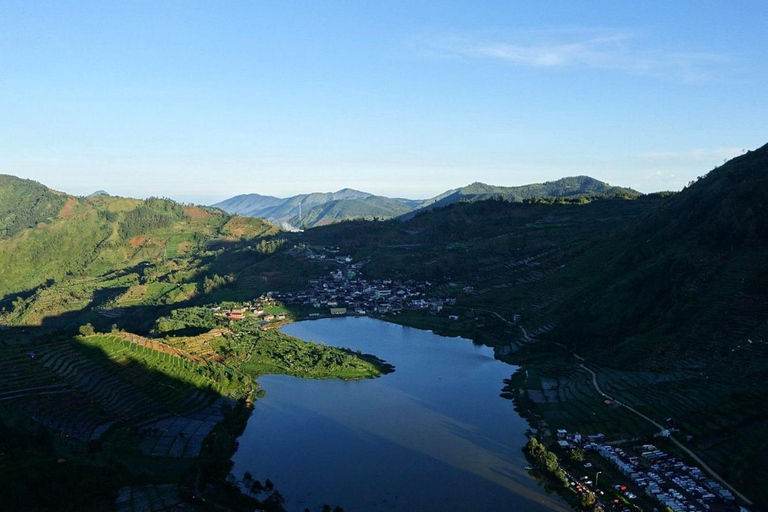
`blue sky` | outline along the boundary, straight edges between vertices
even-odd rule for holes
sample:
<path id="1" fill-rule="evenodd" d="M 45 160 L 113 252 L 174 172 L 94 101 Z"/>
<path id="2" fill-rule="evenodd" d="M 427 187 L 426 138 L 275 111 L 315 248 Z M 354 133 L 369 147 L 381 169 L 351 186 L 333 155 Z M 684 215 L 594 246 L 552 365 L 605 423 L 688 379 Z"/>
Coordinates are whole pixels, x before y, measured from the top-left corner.
<path id="1" fill-rule="evenodd" d="M 86 194 L 98 189 L 134 197 L 159 195 L 206 204 L 248 191 L 281 196 L 351 187 L 389 196 L 426 197 L 476 181 L 499 185 L 516 185 L 581 174 L 644 191 L 676 189 L 728 158 L 768 143 L 768 44 L 768 10 L 764 1 L 589 2 L 431 1 L 204 2 L 182 1 L 118 2 L 4 2 L 0 8 L 0 172 L 33 179 L 69 193 Z"/>

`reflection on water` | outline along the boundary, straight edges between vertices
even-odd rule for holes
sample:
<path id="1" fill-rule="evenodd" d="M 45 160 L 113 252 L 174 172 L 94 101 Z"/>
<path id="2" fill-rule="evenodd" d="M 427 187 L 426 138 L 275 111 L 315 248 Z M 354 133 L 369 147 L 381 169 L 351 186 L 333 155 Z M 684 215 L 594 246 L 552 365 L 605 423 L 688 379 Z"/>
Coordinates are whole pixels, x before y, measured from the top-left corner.
<path id="1" fill-rule="evenodd" d="M 284 376 L 270 376 L 259 379 L 268 395 L 257 403 L 234 459 L 237 477 L 248 471 L 258 479 L 269 478 L 287 499 L 286 505 L 292 512 L 326 503 L 343 506 L 349 512 L 396 510 L 462 510 L 485 511 L 514 510 L 569 510 L 555 497 L 548 496 L 523 469 L 526 463 L 521 451 L 527 425 L 513 409 L 511 403 L 499 397 L 504 378 L 508 378 L 515 369 L 493 359 L 493 351 L 459 338 L 444 338 L 428 332 L 365 318 L 344 318 L 295 323 L 284 327 L 283 331 L 296 337 L 374 354 L 396 366 L 396 372 L 377 379 L 354 382 L 305 380 Z"/>

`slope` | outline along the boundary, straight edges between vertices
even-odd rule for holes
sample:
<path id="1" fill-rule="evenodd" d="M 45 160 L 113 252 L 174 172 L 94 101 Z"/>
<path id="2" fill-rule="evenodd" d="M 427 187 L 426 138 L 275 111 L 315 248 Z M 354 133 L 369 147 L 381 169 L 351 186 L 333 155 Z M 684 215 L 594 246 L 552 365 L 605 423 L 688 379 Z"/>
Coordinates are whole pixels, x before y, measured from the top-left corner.
<path id="1" fill-rule="evenodd" d="M 379 220 L 394 218 L 412 211 L 410 207 L 399 200 L 376 196 L 369 196 L 364 198 L 335 200 L 324 203 L 302 212 L 302 218 L 297 215 L 289 220 L 290 224 L 304 228 L 308 228 L 352 219 Z"/>
<path id="2" fill-rule="evenodd" d="M 293 219 L 317 206 L 323 205 L 333 201 L 363 199 L 369 197 L 376 197 L 368 193 L 350 189 L 343 189 L 335 192 L 303 194 L 281 199 L 276 197 L 254 194 L 240 195 L 213 205 L 229 213 L 253 217 L 262 217 L 276 224 L 290 223 Z M 319 217 L 318 222 L 323 221 Z"/>
<path id="3" fill-rule="evenodd" d="M 476 182 L 461 188 L 447 191 L 422 203 L 421 207 L 417 212 L 446 206 L 458 202 L 468 202 L 492 199 L 500 199 L 512 202 L 521 202 L 529 200 L 539 200 L 556 198 L 597 197 L 621 197 L 630 198 L 640 196 L 638 192 L 628 188 L 616 187 L 587 176 L 565 177 L 556 181 L 511 187 L 494 186 Z"/>
<path id="4" fill-rule="evenodd" d="M 184 206 L 166 199 L 150 198 L 145 201 L 105 196 L 79 198 L 56 194 L 40 184 L 13 179 L 5 179 L 0 193 L 8 203 L 21 205 L 6 218 L 14 219 L 12 236 L 0 240 L 0 265 L 4 270 L 0 275 L 0 325 L 42 325 L 54 319 L 62 325 L 72 325 L 78 319 L 66 317 L 65 313 L 82 311 L 86 306 L 92 311 L 111 303 L 112 307 L 156 303 L 167 303 L 188 299 L 217 284 L 206 284 L 206 279 L 225 279 L 206 271 L 206 261 L 231 246 L 277 233 L 277 229 L 262 220 L 229 216 L 218 210 L 205 207 Z M 18 223 L 22 213 L 35 222 L 35 226 L 22 228 L 32 222 Z"/>
<path id="5" fill-rule="evenodd" d="M 765 336 L 767 309 L 763 308 L 768 290 L 768 264 L 764 257 L 768 244 L 768 145 L 735 159 L 712 171 L 656 209 L 621 231 L 620 240 L 604 258 L 607 264 L 601 275 L 586 291 L 591 299 L 587 305 L 566 304 L 564 310 L 570 311 L 560 337 L 579 341 L 580 349 L 632 348 L 632 360 L 645 354 L 650 361 L 655 345 L 681 351 L 687 360 L 699 360 L 705 364 L 717 353 L 729 350 L 749 336 Z"/>
<path id="6" fill-rule="evenodd" d="M 0 175 L 0 240 L 14 235 L 24 229 L 33 227 L 42 222 L 49 222 L 57 216 L 63 207 L 67 199 L 64 195 L 53 191 L 38 183 L 30 180 L 24 180 L 10 175 Z"/>

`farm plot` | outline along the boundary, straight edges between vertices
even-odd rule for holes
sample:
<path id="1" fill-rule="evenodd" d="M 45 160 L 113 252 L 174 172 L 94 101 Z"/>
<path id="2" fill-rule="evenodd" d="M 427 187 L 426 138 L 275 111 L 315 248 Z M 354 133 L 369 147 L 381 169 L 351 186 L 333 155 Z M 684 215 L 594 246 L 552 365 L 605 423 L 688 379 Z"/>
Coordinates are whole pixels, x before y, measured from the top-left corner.
<path id="1" fill-rule="evenodd" d="M 146 395 L 120 377 L 110 368 L 109 361 L 104 356 L 100 362 L 98 356 L 85 353 L 71 343 L 60 347 L 52 354 L 44 352 L 41 358 L 41 363 L 67 382 L 82 395 L 87 395 L 96 405 L 110 416 L 126 420 L 144 417 L 163 409 L 162 405 L 151 397 Z"/>
<path id="2" fill-rule="evenodd" d="M 605 403 L 603 397 L 597 394 L 592 384 L 591 376 L 579 368 L 568 365 L 551 365 L 539 369 L 542 391 L 540 392 L 544 400 L 537 403 L 537 407 L 542 411 L 554 428 L 562 428 L 588 435 L 601 433 L 633 437 L 650 433 L 648 427 L 621 407 Z"/>
<path id="3" fill-rule="evenodd" d="M 36 360 L 37 352 L 29 350 L 6 348 L 0 352 L 0 401 L 28 395 L 60 389 L 63 385 L 53 374 L 42 369 Z"/>
<path id="4" fill-rule="evenodd" d="M 218 422 L 224 418 L 222 407 L 231 401 L 222 397 L 208 406 L 197 412 L 175 417 L 160 419 L 154 422 L 142 424 L 139 433 L 142 437 L 140 448 L 143 454 L 164 457 L 195 457 L 199 454 L 203 441 L 210 433 Z"/>
<path id="5" fill-rule="evenodd" d="M 145 486 L 125 487 L 119 490 L 117 499 L 115 503 L 117 512 L 138 512 L 185 511 L 194 509 L 184 503 L 181 497 L 178 486 L 174 484 L 167 484 L 165 485 L 155 485 Z"/>
<path id="6" fill-rule="evenodd" d="M 196 411 L 211 404 L 217 395 L 211 391 L 211 380 L 197 372 L 200 365 L 167 352 L 162 352 L 113 336 L 99 336 L 69 340 L 35 347 L 33 352 L 6 348 L 6 356 L 0 360 L 0 405 L 10 407 L 25 414 L 62 435 L 83 440 L 98 439 L 117 423 L 129 424 Z M 189 436 L 180 450 L 184 455 L 187 443 L 193 451 L 202 441 L 195 438 L 197 432 L 207 434 L 211 429 L 197 427 L 181 430 Z M 214 414 L 208 413 L 205 418 L 189 417 L 197 421 L 215 420 Z"/>

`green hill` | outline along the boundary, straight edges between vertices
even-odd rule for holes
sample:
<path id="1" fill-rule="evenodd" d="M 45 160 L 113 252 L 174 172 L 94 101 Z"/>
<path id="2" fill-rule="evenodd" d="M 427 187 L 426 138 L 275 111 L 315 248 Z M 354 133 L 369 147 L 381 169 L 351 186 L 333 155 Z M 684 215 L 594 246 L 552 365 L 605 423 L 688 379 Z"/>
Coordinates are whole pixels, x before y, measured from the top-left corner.
<path id="1" fill-rule="evenodd" d="M 277 225 L 290 224 L 293 219 L 297 219 L 314 208 L 336 201 L 362 199 L 376 196 L 351 189 L 343 189 L 336 192 L 328 193 L 315 193 L 298 195 L 283 199 L 270 196 L 263 196 L 255 194 L 240 195 L 213 205 L 229 213 L 247 216 L 264 218 Z M 323 218 L 316 215 L 315 223 L 323 223 Z M 293 226 L 299 226 L 297 221 Z"/>
<path id="2" fill-rule="evenodd" d="M 459 189 L 450 190 L 428 200 L 389 198 L 345 188 L 336 192 L 304 194 L 283 199 L 255 194 L 240 195 L 213 205 L 229 213 L 264 218 L 278 225 L 312 227 L 352 219 L 383 220 L 396 217 L 403 219 L 410 218 L 420 212 L 442 207 L 458 202 L 467 202 L 497 199 L 513 202 L 540 200 L 548 201 L 563 198 L 587 200 L 597 197 L 619 197 L 634 198 L 641 194 L 631 189 L 611 186 L 606 183 L 584 176 L 565 178 L 551 182 L 513 187 L 504 187 L 475 183 Z"/>
<path id="3" fill-rule="evenodd" d="M 151 198 L 144 201 L 106 196 L 79 198 L 56 193 L 37 183 L 5 177 L 0 182 L 0 194 L 4 205 L 19 205 L 3 217 L 7 235 L 0 242 L 0 305 L 5 309 L 0 316 L 0 324 L 11 325 L 71 325 L 77 320 L 64 315 L 87 307 L 91 310 L 110 304 L 114 307 L 140 304 L 167 303 L 190 299 L 210 287 L 204 281 L 214 275 L 207 271 L 207 260 L 231 246 L 277 233 L 278 229 L 262 220 L 231 216 L 216 209 L 181 205 L 166 199 Z"/>
<path id="4" fill-rule="evenodd" d="M 685 360 L 705 364 L 750 338 L 768 339 L 768 308 L 765 301 L 768 288 L 768 262 L 764 256 L 768 248 L 768 145 L 733 160 L 709 173 L 687 188 L 621 231 L 622 243 L 615 245 L 607 255 L 601 274 L 585 291 L 590 297 L 589 304 L 564 303 L 564 309 L 570 312 L 562 323 L 560 336 L 576 348 L 593 350 L 609 348 L 616 358 L 660 366 L 677 363 L 658 359 L 660 347 L 684 356 Z"/>
<path id="5" fill-rule="evenodd" d="M 458 202 L 467 202 L 497 199 L 513 202 L 519 202 L 537 200 L 547 200 L 559 198 L 576 198 L 581 197 L 586 200 L 595 197 L 618 197 L 633 198 L 641 194 L 629 188 L 616 187 L 587 176 L 565 177 L 556 181 L 512 187 L 493 186 L 477 182 L 458 189 L 451 190 L 423 202 L 417 212 L 443 207 Z"/>
<path id="6" fill-rule="evenodd" d="M 399 200 L 376 196 L 369 196 L 364 198 L 334 200 L 314 207 L 307 211 L 302 212 L 301 220 L 297 214 L 289 220 L 290 224 L 305 228 L 328 224 L 345 220 L 359 219 L 370 220 L 383 220 L 401 216 L 413 210 Z"/>
<path id="7" fill-rule="evenodd" d="M 50 222 L 59 214 L 67 199 L 64 195 L 53 191 L 34 181 L 21 179 L 7 175 L 0 175 L 0 240 L 14 235 L 24 229 L 31 228 L 43 222 Z"/>

